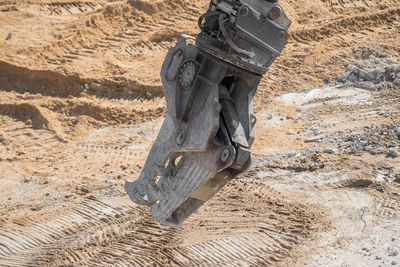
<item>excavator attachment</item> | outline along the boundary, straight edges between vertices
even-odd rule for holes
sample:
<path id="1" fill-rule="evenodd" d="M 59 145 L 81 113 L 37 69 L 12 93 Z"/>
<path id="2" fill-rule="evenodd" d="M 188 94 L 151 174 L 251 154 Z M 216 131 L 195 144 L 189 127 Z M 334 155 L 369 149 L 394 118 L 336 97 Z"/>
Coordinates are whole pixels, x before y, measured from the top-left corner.
<path id="1" fill-rule="evenodd" d="M 136 203 L 150 206 L 152 216 L 163 224 L 178 228 L 189 216 L 236 176 L 251 166 L 251 154 L 250 149 L 254 140 L 254 127 L 256 123 L 253 107 L 253 99 L 261 79 L 275 59 L 279 56 L 287 41 L 287 30 L 291 23 L 279 5 L 275 1 L 255 0 L 212 0 L 207 12 L 199 18 L 200 33 L 195 37 L 182 35 L 175 46 L 168 51 L 161 70 L 161 75 L 167 107 L 166 117 L 141 173 L 136 181 L 126 181 L 125 188 L 130 198 Z"/>

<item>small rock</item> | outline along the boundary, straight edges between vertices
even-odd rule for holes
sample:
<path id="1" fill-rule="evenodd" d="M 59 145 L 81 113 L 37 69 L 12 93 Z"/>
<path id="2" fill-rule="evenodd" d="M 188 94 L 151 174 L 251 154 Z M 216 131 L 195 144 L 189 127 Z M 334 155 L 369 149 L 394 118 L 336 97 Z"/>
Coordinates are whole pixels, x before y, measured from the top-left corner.
<path id="1" fill-rule="evenodd" d="M 383 68 L 376 68 L 376 69 L 372 71 L 372 75 L 374 76 L 374 80 L 379 81 L 381 80 L 385 73 L 385 69 Z"/>
<path id="2" fill-rule="evenodd" d="M 347 78 L 347 80 L 351 82 L 355 82 L 358 81 L 358 80 L 357 76 L 353 73 L 351 73 Z"/>
<path id="3" fill-rule="evenodd" d="M 146 94 L 146 98 L 152 98 L 152 94 L 150 92 L 146 92 L 145 96 Z"/>
<path id="4" fill-rule="evenodd" d="M 314 132 L 316 132 L 320 129 L 319 128 L 318 126 L 313 126 L 313 128 L 312 126 L 310 130 Z"/>
<path id="5" fill-rule="evenodd" d="M 295 150 L 293 151 L 291 151 L 285 154 L 284 155 L 285 158 L 292 158 L 296 156 L 297 155 L 297 151 Z"/>
<path id="6" fill-rule="evenodd" d="M 126 170 L 128 167 L 124 165 L 121 165 L 120 167 L 122 170 Z"/>
<path id="7" fill-rule="evenodd" d="M 110 182 L 106 181 L 104 183 L 103 181 L 103 186 L 114 186 L 114 184 Z"/>
<path id="8" fill-rule="evenodd" d="M 396 264 L 397 266 L 397 262 L 393 261 L 392 261 L 391 265 L 395 266 Z"/>
<path id="9" fill-rule="evenodd" d="M 84 86 L 86 90 L 90 90 L 90 88 L 89 84 L 85 83 Z"/>
<path id="10" fill-rule="evenodd" d="M 5 40 L 10 40 L 12 38 L 12 34 L 10 33 L 9 33 L 6 38 Z"/>
<path id="11" fill-rule="evenodd" d="M 324 152 L 323 153 L 329 154 L 333 154 L 335 152 L 331 149 L 326 149 L 322 151 Z"/>
<path id="12" fill-rule="evenodd" d="M 367 152 L 372 152 L 373 150 L 372 146 L 368 146 L 363 149 Z"/>
<path id="13" fill-rule="evenodd" d="M 352 142 L 351 145 L 352 148 L 359 148 L 362 146 L 356 141 L 354 142 Z"/>
<path id="14" fill-rule="evenodd" d="M 116 123 L 113 121 L 109 121 L 108 125 L 109 124 L 110 125 L 114 125 Z"/>
<path id="15" fill-rule="evenodd" d="M 346 82 L 346 75 L 339 75 L 341 76 L 337 76 L 336 79 L 337 82 L 344 83 Z"/>
<path id="16" fill-rule="evenodd" d="M 322 151 L 322 152 L 326 154 L 332 154 L 336 152 L 332 150 L 334 149 L 327 148 Z"/>
<path id="17" fill-rule="evenodd" d="M 398 86 L 400 86 L 400 78 L 397 78 L 393 81 L 393 85 Z"/>
<path id="18" fill-rule="evenodd" d="M 321 140 L 323 137 L 324 136 L 314 136 L 316 137 L 312 137 L 305 140 L 305 143 L 317 142 Z"/>
<path id="19" fill-rule="evenodd" d="M 368 143 L 365 141 L 360 141 L 359 144 L 360 146 L 365 147 Z"/>
<path id="20" fill-rule="evenodd" d="M 393 148 L 389 148 L 386 153 L 387 153 L 387 156 L 395 158 L 399 156 L 399 153 Z"/>
<path id="21" fill-rule="evenodd" d="M 62 34 L 61 34 L 59 35 L 58 35 L 57 39 L 60 40 L 64 39 L 63 38 Z"/>
<path id="22" fill-rule="evenodd" d="M 382 260 L 382 257 L 378 256 L 377 255 L 375 259 L 378 260 Z"/>
<path id="23" fill-rule="evenodd" d="M 1 136 L 1 133 L 0 136 L 0 144 L 4 144 L 2 145 L 7 146 L 10 144 L 5 138 Z"/>
<path id="24" fill-rule="evenodd" d="M 398 252 L 397 251 L 394 251 L 390 252 L 388 256 L 392 257 L 396 257 L 398 254 Z"/>
<path id="25" fill-rule="evenodd" d="M 372 81 L 374 78 L 372 74 L 366 71 L 362 70 L 360 70 L 359 73 L 360 78 L 361 78 L 365 81 Z"/>
<path id="26" fill-rule="evenodd" d="M 288 135 L 295 135 L 295 132 L 291 130 L 289 130 L 285 133 Z"/>

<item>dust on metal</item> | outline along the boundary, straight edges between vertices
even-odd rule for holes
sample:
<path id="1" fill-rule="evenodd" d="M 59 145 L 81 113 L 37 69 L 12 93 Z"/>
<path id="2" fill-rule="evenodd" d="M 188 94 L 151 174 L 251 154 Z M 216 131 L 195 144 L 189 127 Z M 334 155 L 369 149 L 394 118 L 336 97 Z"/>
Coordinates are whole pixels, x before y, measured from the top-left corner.
<path id="1" fill-rule="evenodd" d="M 161 75 L 167 106 L 166 117 L 138 180 L 126 182 L 125 188 L 130 198 L 137 203 L 150 206 L 152 216 L 161 223 L 178 229 L 186 219 L 233 178 L 251 166 L 251 154 L 250 150 L 254 140 L 254 129 L 256 121 L 253 105 L 253 99 L 261 79 L 275 59 L 279 56 L 287 41 L 287 31 L 291 23 L 282 9 L 275 1 L 255 0 L 212 0 L 208 10 L 199 19 L 200 33 L 195 37 L 182 34 L 175 46 L 169 50 L 161 69 Z"/>

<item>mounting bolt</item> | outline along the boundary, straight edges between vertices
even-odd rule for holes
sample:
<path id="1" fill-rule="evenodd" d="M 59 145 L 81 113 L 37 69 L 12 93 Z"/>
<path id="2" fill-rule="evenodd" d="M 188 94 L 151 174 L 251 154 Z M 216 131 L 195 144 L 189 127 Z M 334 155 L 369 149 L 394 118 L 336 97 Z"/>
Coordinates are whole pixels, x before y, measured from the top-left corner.
<path id="1" fill-rule="evenodd" d="M 249 9 L 245 6 L 243 6 L 239 9 L 241 10 L 239 11 L 242 16 L 246 16 L 249 12 Z"/>
<path id="2" fill-rule="evenodd" d="M 274 21 L 278 19 L 282 14 L 282 9 L 278 6 L 274 6 L 271 10 L 268 15 L 269 19 Z"/>
<path id="3" fill-rule="evenodd" d="M 177 135 L 176 139 L 176 143 L 181 146 L 185 141 L 186 137 L 186 133 L 185 130 L 180 130 Z"/>
<path id="4" fill-rule="evenodd" d="M 284 31 L 280 31 L 278 34 L 278 38 L 281 40 L 282 40 L 286 37 L 286 33 Z"/>
<path id="5" fill-rule="evenodd" d="M 261 17 L 261 21 L 262 23 L 266 23 L 267 19 L 265 15 L 262 15 Z"/>
<path id="6" fill-rule="evenodd" d="M 229 149 L 227 148 L 226 148 L 222 151 L 221 156 L 220 158 L 223 163 L 226 163 L 230 157 L 231 153 Z"/>

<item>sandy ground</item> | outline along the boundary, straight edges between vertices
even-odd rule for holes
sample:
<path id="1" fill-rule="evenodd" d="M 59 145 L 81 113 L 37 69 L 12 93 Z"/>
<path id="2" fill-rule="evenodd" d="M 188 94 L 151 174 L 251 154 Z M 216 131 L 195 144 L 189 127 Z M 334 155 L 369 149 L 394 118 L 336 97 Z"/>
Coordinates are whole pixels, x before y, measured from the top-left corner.
<path id="1" fill-rule="evenodd" d="M 159 70 L 167 50 L 181 33 L 196 35 L 197 17 L 205 11 L 209 1 L 162 0 L 96 1 L 38 1 L 0 0 L 0 266 L 364 266 L 400 266 L 400 86 L 386 83 L 358 82 L 338 83 L 335 77 L 354 70 L 348 67 L 368 58 L 400 64 L 400 2 L 396 0 L 297 0 L 279 1 L 293 21 L 288 46 L 263 80 L 256 97 L 257 124 L 253 167 L 226 187 L 177 230 L 162 226 L 152 219 L 147 209 L 136 205 L 129 200 L 123 189 L 124 180 L 136 178 L 161 125 L 165 109 Z M 389 74 L 400 75 L 400 69 Z"/>

